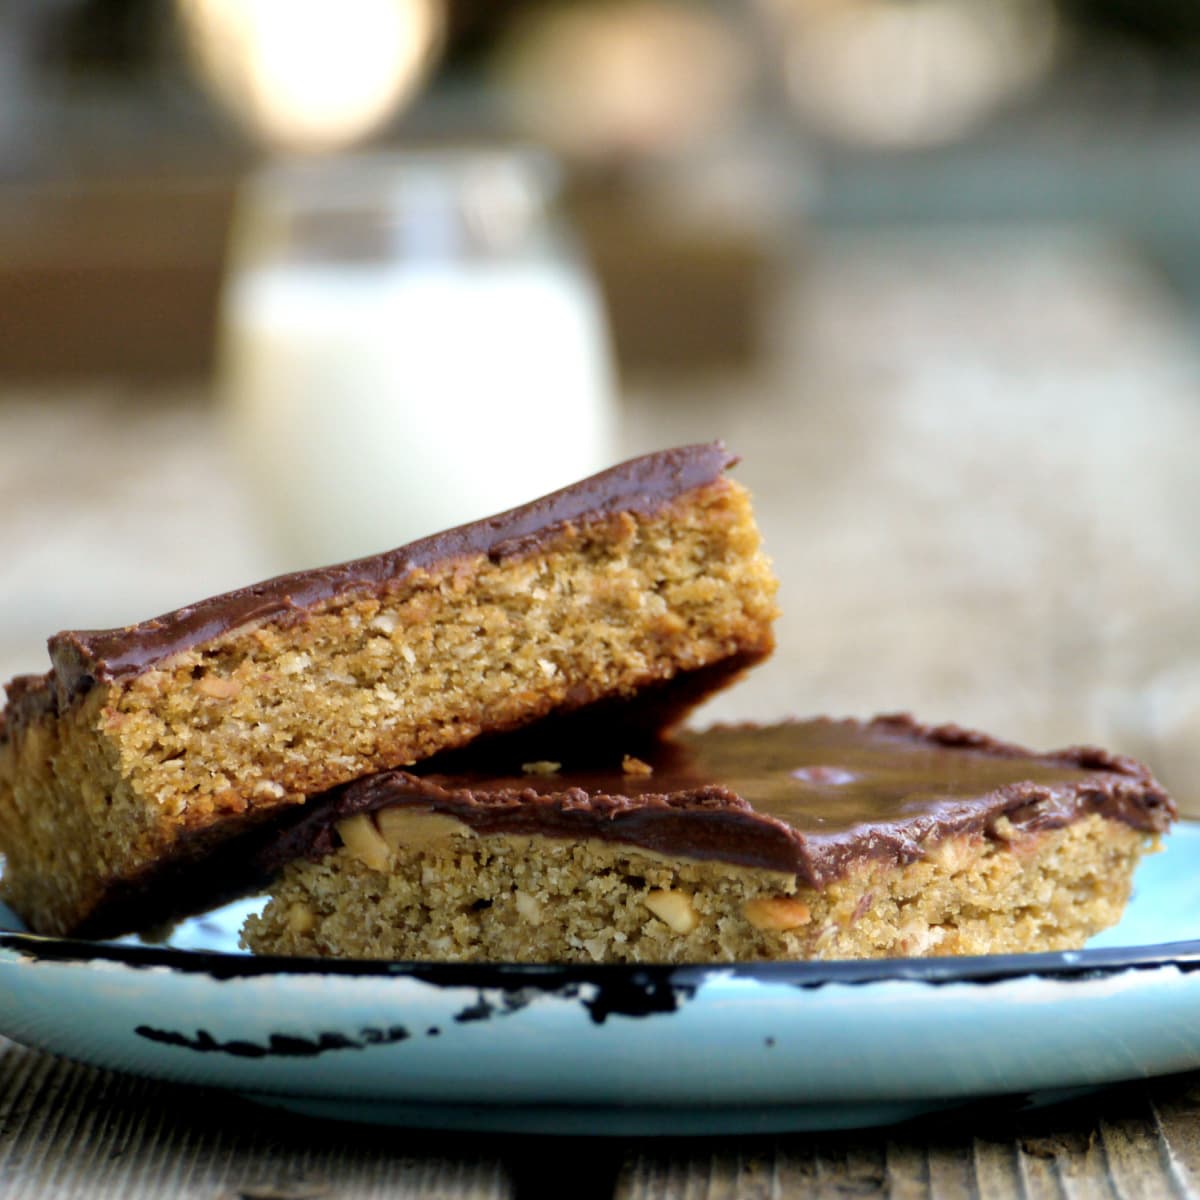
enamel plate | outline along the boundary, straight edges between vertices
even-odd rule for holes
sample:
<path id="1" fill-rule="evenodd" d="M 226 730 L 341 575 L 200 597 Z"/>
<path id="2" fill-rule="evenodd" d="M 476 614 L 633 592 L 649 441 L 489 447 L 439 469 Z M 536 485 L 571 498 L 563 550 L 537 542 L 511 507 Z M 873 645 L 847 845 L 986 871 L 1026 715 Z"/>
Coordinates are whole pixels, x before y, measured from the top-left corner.
<path id="1" fill-rule="evenodd" d="M 236 950 L 236 931 L 249 906 L 234 906 L 180 926 L 169 946 L 65 941 L 29 935 L 6 913 L 0 938 L 0 1031 L 24 1044 L 98 1065 L 169 1080 L 231 1089 L 261 1102 L 323 1117 L 474 1130 L 619 1134 L 733 1133 L 871 1126 L 995 1096 L 1035 1102 L 1108 1082 L 1200 1068 L 1200 824 L 1183 823 L 1170 835 L 1168 851 L 1143 863 L 1125 920 L 1080 952 L 953 959 L 677 967 L 414 964 L 248 957 Z"/>

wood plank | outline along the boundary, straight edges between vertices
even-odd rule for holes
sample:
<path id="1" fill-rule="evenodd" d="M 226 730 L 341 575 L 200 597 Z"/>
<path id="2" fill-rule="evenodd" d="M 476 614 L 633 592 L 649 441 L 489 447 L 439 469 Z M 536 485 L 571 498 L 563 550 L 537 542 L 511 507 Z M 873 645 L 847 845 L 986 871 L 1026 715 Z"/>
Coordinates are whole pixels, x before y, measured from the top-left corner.
<path id="1" fill-rule="evenodd" d="M 923 1200 L 930 1195 L 930 1172 L 928 1159 L 922 1147 L 907 1138 L 903 1132 L 894 1138 L 889 1137 L 885 1149 L 885 1162 L 889 1196 L 897 1200 Z"/>
<path id="2" fill-rule="evenodd" d="M 817 1168 L 814 1155 L 788 1156 L 777 1154 L 773 1141 L 756 1138 L 733 1142 L 705 1140 L 644 1142 L 627 1158 L 617 1176 L 614 1194 L 618 1200 L 738 1200 L 775 1200 L 787 1196 L 814 1195 L 817 1184 Z"/>
<path id="3" fill-rule="evenodd" d="M 891 1200 L 1144 1200 L 1200 1195 L 1200 1074 L 1171 1080 L 1129 1084 L 1071 1103 L 1016 1114 L 985 1106 L 888 1130 L 751 1139 L 642 1144 L 628 1159 L 617 1180 L 616 1200 L 790 1200 L 794 1197 L 832 1198 L 886 1196 Z"/>
<path id="4" fill-rule="evenodd" d="M 420 1132 L 315 1122 L 262 1109 L 224 1093 L 171 1085 L 81 1066 L 0 1041 L 0 1194 L 7 1200 L 32 1200 L 50 1195 L 67 1200 L 139 1200 L 170 1196 L 185 1200 L 317 1200 L 370 1200 L 398 1195 L 456 1200 L 505 1200 L 513 1194 L 512 1180 L 494 1139 L 464 1139 Z"/>
<path id="5" fill-rule="evenodd" d="M 773 1159 L 771 1200 L 783 1200 L 790 1197 L 818 1195 L 818 1169 L 815 1151 L 810 1137 L 804 1136 L 778 1141 L 771 1152 Z"/>
<path id="6" fill-rule="evenodd" d="M 1161 1200 L 1182 1194 L 1165 1151 L 1157 1121 L 1145 1100 L 1137 1112 L 1123 1111 L 1114 1114 L 1108 1113 L 1098 1123 L 1109 1174 L 1116 1194 L 1122 1200 Z"/>
<path id="7" fill-rule="evenodd" d="M 887 1163 L 886 1154 L 877 1137 L 864 1137 L 856 1133 L 814 1138 L 815 1159 L 817 1168 L 817 1185 L 816 1194 L 822 1197 L 875 1196 L 882 1194 L 887 1177 Z"/>
<path id="8" fill-rule="evenodd" d="M 903 1168 L 897 1172 L 883 1140 L 875 1134 L 796 1135 L 780 1138 L 712 1139 L 667 1143 L 646 1143 L 627 1162 L 617 1179 L 616 1200 L 788 1200 L 795 1197 L 835 1200 L 861 1196 L 925 1197 L 928 1191 L 905 1192 L 902 1185 L 914 1173 Z M 922 1181 L 927 1177 L 922 1164 L 913 1168 Z"/>
<path id="9" fill-rule="evenodd" d="M 1048 1132 L 1043 1124 L 1035 1133 L 1021 1137 L 1016 1144 L 1017 1163 L 1025 1193 L 1032 1197 L 1060 1200 L 1112 1200 L 1115 1196 L 1108 1174 L 1107 1164 L 1095 1129 L 1089 1120 L 1087 1129 L 1059 1126 Z"/>
<path id="10" fill-rule="evenodd" d="M 1178 1189 L 1182 1194 L 1200 1196 L 1200 1075 L 1187 1075 L 1161 1081 L 1150 1090 L 1150 1104 L 1155 1117 L 1170 1171 Z"/>
<path id="11" fill-rule="evenodd" d="M 973 1176 L 973 1191 L 975 1195 L 989 1197 L 996 1196 L 1011 1197 L 1022 1196 L 1024 1192 L 1021 1176 L 1019 1154 L 1013 1140 L 990 1136 L 972 1138 L 970 1150 Z"/>
<path id="12" fill-rule="evenodd" d="M 964 1134 L 959 1134 L 949 1139 L 938 1138 L 926 1144 L 924 1150 L 927 1161 L 929 1184 L 929 1194 L 939 1200 L 950 1197 L 954 1200 L 975 1200 L 978 1195 L 978 1174 L 972 1139 Z"/>
<path id="13" fill-rule="evenodd" d="M 639 1200 L 716 1200 L 720 1198 L 738 1196 L 742 1181 L 741 1161 L 736 1153 L 695 1153 L 689 1150 L 692 1143 L 649 1143 L 647 1149 L 632 1154 L 617 1177 L 615 1192 L 616 1197 L 635 1197 Z M 769 1182 L 766 1193 L 759 1192 L 763 1200 L 771 1200 L 776 1193 Z M 761 1188 L 762 1180 L 760 1176 L 755 1183 Z"/>

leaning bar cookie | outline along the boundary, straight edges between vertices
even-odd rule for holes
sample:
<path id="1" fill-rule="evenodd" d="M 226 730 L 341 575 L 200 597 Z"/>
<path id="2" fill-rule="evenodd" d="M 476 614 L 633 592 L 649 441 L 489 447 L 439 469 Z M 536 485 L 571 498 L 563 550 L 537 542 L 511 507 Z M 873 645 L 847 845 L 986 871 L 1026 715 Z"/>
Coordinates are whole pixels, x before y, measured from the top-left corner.
<path id="1" fill-rule="evenodd" d="M 305 814 L 310 828 L 294 827 L 284 858 L 300 854 L 281 874 L 263 914 L 248 920 L 242 939 L 255 952 L 423 960 L 687 962 L 999 953 L 1073 948 L 1120 917 L 1139 856 L 1168 828 L 1175 810 L 1169 797 L 1141 764 L 1089 748 L 1040 756 L 955 727 L 924 728 L 904 716 L 867 722 L 819 720 L 685 734 L 656 753 L 606 769 L 548 771 L 556 764 L 472 763 L 469 752 L 453 768 L 385 773 L 346 787 L 323 814 Z"/>
<path id="2" fill-rule="evenodd" d="M 744 489 L 723 474 L 734 459 L 717 444 L 682 448 L 638 458 L 528 505 L 372 558 L 274 579 L 120 630 L 62 633 L 50 640 L 52 672 L 13 681 L 0 739 L 0 845 L 6 857 L 4 897 L 38 932 L 105 936 L 165 919 L 146 887 L 184 861 L 200 860 L 226 838 L 313 793 L 543 718 L 644 694 L 654 700 L 643 721 L 665 722 L 771 650 L 775 584 Z"/>

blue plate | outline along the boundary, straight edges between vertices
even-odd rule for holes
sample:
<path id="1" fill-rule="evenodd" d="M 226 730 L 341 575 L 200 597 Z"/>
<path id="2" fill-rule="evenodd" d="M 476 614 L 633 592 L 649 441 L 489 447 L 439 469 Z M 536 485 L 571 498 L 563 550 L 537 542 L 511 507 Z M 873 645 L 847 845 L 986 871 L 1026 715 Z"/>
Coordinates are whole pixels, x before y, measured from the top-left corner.
<path id="1" fill-rule="evenodd" d="M 884 1123 L 1000 1095 L 1020 1104 L 1119 1080 L 1200 1068 L 1200 824 L 1182 823 L 1170 837 L 1168 851 L 1143 863 L 1125 920 L 1079 952 L 973 958 L 678 967 L 485 965 L 358 962 L 250 957 L 235 951 L 244 904 L 182 925 L 169 946 L 68 941 L 23 934 L 11 916 L 0 935 L 0 1032 L 26 1044 L 94 1064 L 176 1081 L 221 1087 L 313 1116 L 468 1130 L 617 1134 L 727 1133 L 836 1128 Z"/>

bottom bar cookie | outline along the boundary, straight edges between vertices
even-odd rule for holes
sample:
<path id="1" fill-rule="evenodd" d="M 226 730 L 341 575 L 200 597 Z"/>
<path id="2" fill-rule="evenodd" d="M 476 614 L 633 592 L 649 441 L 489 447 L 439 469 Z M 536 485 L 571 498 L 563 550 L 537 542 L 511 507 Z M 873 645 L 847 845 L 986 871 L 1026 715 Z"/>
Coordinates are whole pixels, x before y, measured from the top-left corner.
<path id="1" fill-rule="evenodd" d="M 331 798 L 323 822 L 309 827 L 307 853 L 281 872 L 264 912 L 245 924 L 243 943 L 254 952 L 422 960 L 689 962 L 1001 953 L 1074 948 L 1120 918 L 1138 859 L 1170 825 L 1175 806 L 1143 765 L 1090 748 L 1037 755 L 955 727 L 925 728 L 903 716 L 868 722 L 819 720 L 688 733 L 648 755 L 599 768 L 548 762 L 520 763 L 459 759 L 453 769 L 384 773 L 349 786 Z"/>

